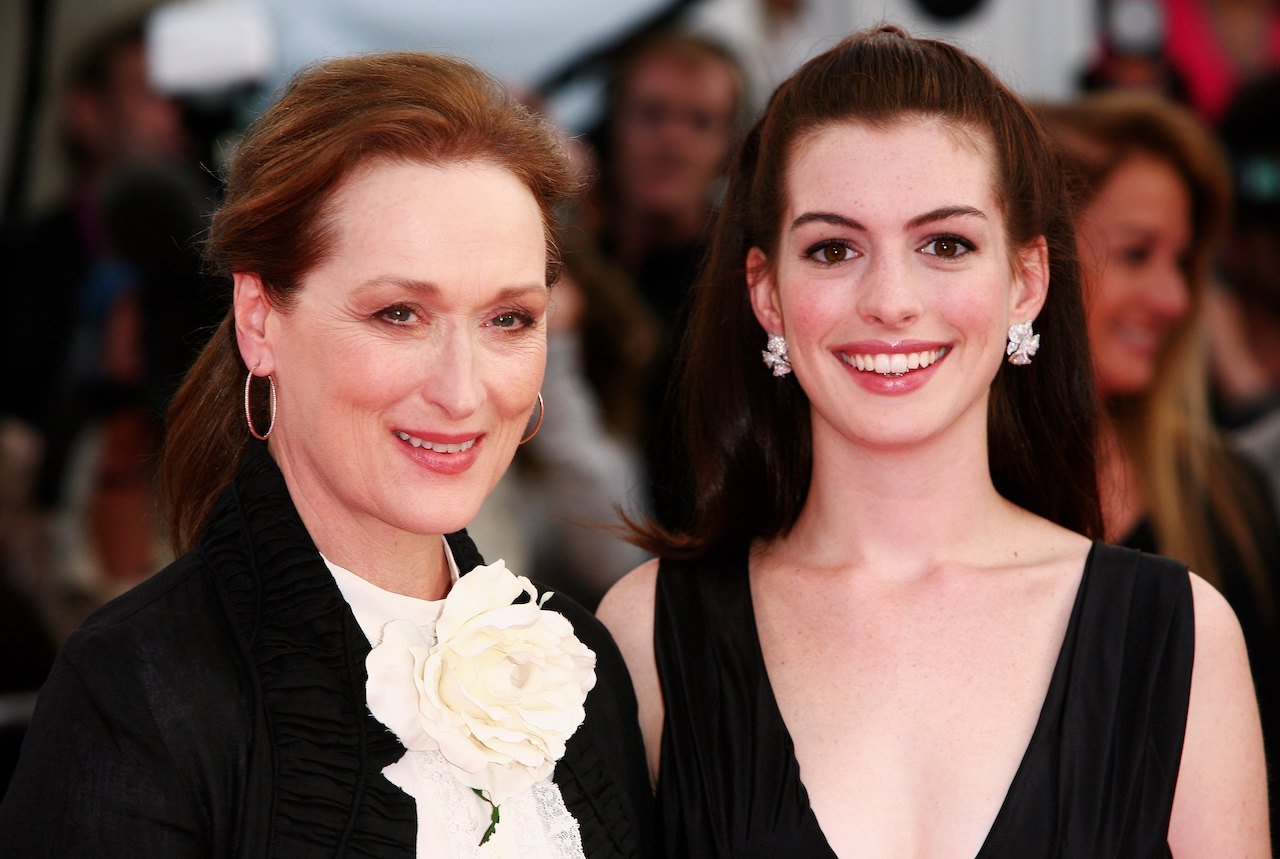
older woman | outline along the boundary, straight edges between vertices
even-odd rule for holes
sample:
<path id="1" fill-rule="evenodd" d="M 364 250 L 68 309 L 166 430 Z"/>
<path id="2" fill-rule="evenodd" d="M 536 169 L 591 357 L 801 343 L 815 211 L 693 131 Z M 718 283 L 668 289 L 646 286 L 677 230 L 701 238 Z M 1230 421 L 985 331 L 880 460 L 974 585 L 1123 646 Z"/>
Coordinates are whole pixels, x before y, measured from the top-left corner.
<path id="1" fill-rule="evenodd" d="M 647 543 L 662 555 L 615 585 L 599 609 L 632 667 L 669 853 L 691 856 L 1167 856 L 1268 856 L 1265 785 L 1257 711 L 1238 624 L 1219 593 L 1175 562 L 1101 544 L 1094 471 L 1094 411 L 1070 219 L 1045 138 L 1027 108 L 975 60 L 954 47 L 887 28 L 857 34 L 806 64 L 778 89 L 735 161 L 705 277 L 699 285 L 681 381 L 696 498 L 694 528 L 678 535 L 649 530 Z"/>
<path id="2" fill-rule="evenodd" d="M 1204 329 L 1212 287 L 1211 267 L 1230 214 L 1227 164 L 1210 132 L 1189 111 L 1152 94 L 1114 91 L 1040 109 L 1079 184 L 1077 233 L 1095 385 L 1105 405 L 1099 474 L 1105 534 L 1113 542 L 1178 558 L 1223 592 L 1240 619 L 1260 700 L 1267 749 L 1274 755 L 1280 739 L 1280 547 L 1276 514 L 1264 478 L 1216 433 L 1209 414 L 1208 371 Z"/>
<path id="3" fill-rule="evenodd" d="M 227 197 L 212 225 L 209 253 L 234 281 L 233 308 L 197 361 L 171 407 L 163 468 L 179 561 L 94 616 L 69 639 L 42 694 L 14 781 L 0 811 L 0 842 L 16 855 L 379 855 L 624 856 L 646 852 L 649 798 L 633 698 L 619 655 L 602 628 L 575 604 L 543 595 L 499 564 L 487 566 L 463 530 L 540 418 L 549 288 L 554 270 L 553 212 L 571 185 L 553 135 L 485 76 L 457 60 L 406 53 L 336 60 L 305 72 L 249 131 L 230 165 Z"/>

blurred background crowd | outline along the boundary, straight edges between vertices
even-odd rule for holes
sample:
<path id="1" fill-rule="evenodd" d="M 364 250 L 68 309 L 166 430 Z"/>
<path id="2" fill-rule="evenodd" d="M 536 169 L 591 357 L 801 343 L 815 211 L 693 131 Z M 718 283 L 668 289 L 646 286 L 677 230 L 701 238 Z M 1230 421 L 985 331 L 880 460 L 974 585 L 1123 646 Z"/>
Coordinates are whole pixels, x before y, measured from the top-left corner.
<path id="1" fill-rule="evenodd" d="M 0 646 L 0 778 L 6 778 L 34 697 L 60 641 L 88 612 L 169 561 L 151 480 L 166 401 L 230 296 L 200 266 L 200 233 L 219 196 L 219 172 L 238 135 L 295 70 L 318 58 L 368 50 L 410 48 L 457 53 L 489 69 L 562 129 L 586 190 L 558 237 L 566 259 L 550 320 L 544 423 L 470 530 L 485 554 L 593 606 L 612 582 L 644 558 L 615 532 L 625 513 L 679 526 L 689 494 L 663 398 L 676 362 L 686 299 L 696 279 L 728 157 L 776 84 L 802 62 L 857 28 L 884 21 L 957 42 L 986 59 L 1014 90 L 1035 102 L 1083 176 L 1078 214 L 1092 344 L 1097 383 L 1109 416 L 1101 474 L 1108 538 L 1178 555 L 1229 593 L 1254 645 L 1255 674 L 1280 670 L 1257 642 L 1275 642 L 1280 467 L 1280 4 L 1266 0 L 878 0 L 473 0 L 464 4 L 385 0 L 5 0 L 0 5 L 0 276 L 6 330 L 0 340 Z M 1092 93 L 1142 93 L 1139 103 L 1098 108 Z M 1165 166 L 1143 173 L 1138 153 Z M 1168 126 L 1168 143 L 1142 131 Z M 1111 122 L 1109 110 L 1137 120 Z"/>

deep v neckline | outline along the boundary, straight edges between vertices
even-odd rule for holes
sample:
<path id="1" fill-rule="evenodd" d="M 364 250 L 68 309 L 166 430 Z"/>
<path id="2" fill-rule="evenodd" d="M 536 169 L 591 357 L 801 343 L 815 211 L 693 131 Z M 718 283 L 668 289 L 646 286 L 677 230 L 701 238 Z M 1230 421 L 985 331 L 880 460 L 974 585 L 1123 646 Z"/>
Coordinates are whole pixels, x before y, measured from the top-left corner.
<path id="1" fill-rule="evenodd" d="M 1012 797 L 1016 796 L 1018 789 L 1029 777 L 1029 764 L 1039 747 L 1047 741 L 1053 719 L 1051 715 L 1064 695 L 1069 672 L 1068 655 L 1079 624 L 1087 585 L 1090 577 L 1098 544 L 1095 539 L 1087 553 L 1069 617 L 1033 731 L 1000 806 L 975 857 L 979 859 L 1001 855 L 998 842 L 1001 832 L 1009 827 L 1006 822 Z M 751 647 L 751 657 L 760 673 L 766 705 L 777 719 L 795 775 L 795 782 L 805 805 L 805 816 L 833 858 L 838 855 L 830 845 L 812 807 L 807 787 L 802 778 L 793 740 L 777 702 L 764 658 L 757 625 L 748 562 L 747 573 L 742 580 L 746 589 L 746 603 L 750 620 L 748 636 Z"/>

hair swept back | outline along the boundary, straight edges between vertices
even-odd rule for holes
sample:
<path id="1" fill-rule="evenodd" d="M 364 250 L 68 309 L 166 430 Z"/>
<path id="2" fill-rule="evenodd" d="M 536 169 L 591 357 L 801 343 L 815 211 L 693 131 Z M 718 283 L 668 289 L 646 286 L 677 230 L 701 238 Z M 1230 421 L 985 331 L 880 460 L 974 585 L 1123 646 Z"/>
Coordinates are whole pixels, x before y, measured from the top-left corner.
<path id="1" fill-rule="evenodd" d="M 735 156 L 705 270 L 695 289 L 690 325 L 682 351 L 675 396 L 695 498 L 689 527 L 668 530 L 649 522 L 636 529 L 634 542 L 662 556 L 704 557 L 731 551 L 754 539 L 782 536 L 795 524 L 807 496 L 812 462 L 809 401 L 793 376 L 776 379 L 760 363 L 765 336 L 750 307 L 745 270 L 747 251 L 755 245 L 773 260 L 780 240 L 787 160 L 807 135 L 839 123 L 886 125 L 906 117 L 923 116 L 986 136 L 995 161 L 996 192 L 1004 211 L 1010 247 L 1018 250 L 1043 235 L 1049 247 L 1050 289 L 1036 324 L 1044 343 L 1031 366 L 1001 368 L 993 384 L 989 410 L 989 460 L 995 488 L 1014 503 L 1085 535 L 1101 535 L 1095 471 L 1096 400 L 1087 356 L 1073 232 L 1055 159 L 1034 116 L 983 64 L 957 48 L 940 41 L 912 38 L 894 26 L 861 31 L 805 64 L 778 88 Z"/>
<path id="2" fill-rule="evenodd" d="M 359 168 L 380 159 L 437 165 L 478 160 L 509 170 L 531 191 L 539 206 L 548 240 L 548 284 L 553 280 L 558 261 L 553 235 L 557 211 L 576 189 L 559 136 L 490 77 L 462 60 L 416 52 L 395 52 L 347 57 L 320 63 L 297 73 L 280 98 L 250 126 L 228 165 L 225 200 L 213 217 L 206 248 L 206 258 L 218 274 L 252 273 L 260 277 L 271 304 L 288 311 L 304 278 L 331 253 L 334 237 L 326 209 L 342 182 Z M 180 554 L 193 547 L 220 491 L 229 483 L 251 440 L 244 423 L 242 392 L 246 372 L 236 344 L 233 312 L 229 311 L 177 391 L 166 417 L 166 436 L 161 456 L 160 486 L 174 549 Z"/>

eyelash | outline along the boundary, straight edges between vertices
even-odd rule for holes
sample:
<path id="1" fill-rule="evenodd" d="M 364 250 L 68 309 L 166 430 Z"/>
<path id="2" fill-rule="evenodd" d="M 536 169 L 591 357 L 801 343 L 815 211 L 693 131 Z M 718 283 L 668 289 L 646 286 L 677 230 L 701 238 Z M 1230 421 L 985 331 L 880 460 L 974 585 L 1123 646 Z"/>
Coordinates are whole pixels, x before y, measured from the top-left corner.
<path id="1" fill-rule="evenodd" d="M 521 330 L 529 328 L 535 324 L 536 320 L 534 316 L 526 311 L 518 310 L 508 310 L 497 314 L 484 323 L 484 327 L 495 327 L 504 330 Z M 510 317 L 518 324 L 516 325 L 495 325 L 496 320 Z"/>
<path id="2" fill-rule="evenodd" d="M 851 255 L 856 254 L 856 250 L 851 243 L 841 240 L 823 240 L 809 247 L 804 253 L 804 258 L 812 261 L 822 266 L 835 266 L 847 261 L 848 258 L 833 261 L 817 258 L 821 252 L 829 248 L 842 248 Z"/>
<path id="3" fill-rule="evenodd" d="M 957 259 L 975 251 L 976 247 L 974 243 L 960 236 L 953 234 L 943 234 L 929 238 L 918 250 L 925 253 L 924 249 L 941 242 L 956 245 L 958 250 L 963 250 L 950 256 L 942 256 L 935 253 L 930 255 L 945 260 L 952 260 Z M 821 259 L 817 255 L 830 248 L 837 247 L 845 249 L 849 254 L 857 254 L 856 250 L 851 243 L 841 240 L 824 240 L 809 247 L 804 253 L 804 257 L 823 266 L 833 266 L 848 261 L 848 256 L 844 259 L 834 261 Z"/>
<path id="4" fill-rule="evenodd" d="M 963 252 L 955 253 L 948 257 L 935 253 L 931 255 L 944 260 L 953 260 L 963 257 L 977 249 L 974 243 L 960 236 L 952 234 L 944 234 L 929 238 L 921 247 L 920 251 L 924 253 L 924 249 L 941 242 L 956 245 L 958 250 L 963 248 Z"/>
<path id="5" fill-rule="evenodd" d="M 519 331 L 533 326 L 536 322 L 534 315 L 526 311 L 515 309 L 510 309 L 496 314 L 485 321 L 483 327 L 490 327 L 502 330 Z M 420 311 L 411 305 L 395 304 L 377 311 L 375 317 L 394 327 L 405 327 L 412 324 L 416 319 L 398 319 L 394 317 L 398 314 L 407 314 L 415 317 L 419 315 Z M 513 320 L 512 324 L 500 325 L 496 320 L 509 319 Z"/>
<path id="6" fill-rule="evenodd" d="M 378 311 L 373 315 L 378 319 L 397 327 L 408 326 L 413 320 L 399 320 L 392 318 L 393 314 L 402 313 L 417 316 L 418 310 L 410 305 L 400 304 L 396 304 L 384 308 Z"/>

